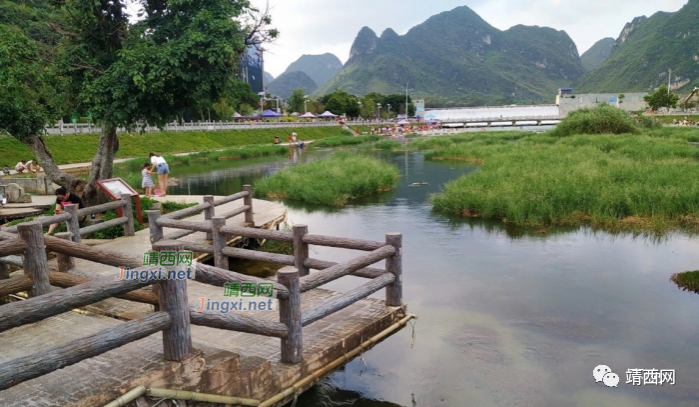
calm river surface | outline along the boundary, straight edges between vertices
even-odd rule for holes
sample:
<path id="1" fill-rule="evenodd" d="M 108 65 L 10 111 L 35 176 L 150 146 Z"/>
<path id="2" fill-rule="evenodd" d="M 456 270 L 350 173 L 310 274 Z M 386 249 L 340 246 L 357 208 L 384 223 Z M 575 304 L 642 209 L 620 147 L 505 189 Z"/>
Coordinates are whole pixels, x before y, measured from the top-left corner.
<path id="1" fill-rule="evenodd" d="M 477 169 L 466 165 L 424 161 L 421 153 L 380 153 L 380 157 L 400 167 L 403 177 L 397 189 L 333 211 L 288 202 L 290 223 L 307 223 L 312 233 L 381 240 L 389 230 L 404 233 L 404 297 L 410 312 L 420 315 L 413 329 L 409 325 L 299 398 L 297 406 L 423 407 L 452 406 L 612 407 L 691 406 L 699 405 L 699 295 L 681 291 L 668 280 L 673 272 L 699 269 L 699 239 L 675 234 L 660 242 L 640 237 L 594 233 L 586 229 L 550 230 L 546 234 L 505 227 L 500 223 L 469 220 L 432 213 L 427 196 L 441 190 L 447 181 Z M 172 176 L 179 179 L 179 186 L 170 189 L 170 194 L 231 194 L 282 167 L 328 155 L 324 151 L 236 162 L 209 163 L 172 167 Z M 627 369 L 675 369 L 677 384 L 634 386 L 625 382 Z M 620 378 L 618 388 L 610 388 L 592 378 L 596 365 L 608 365 Z M 346 250 L 312 247 L 313 257 L 341 261 L 357 254 Z M 345 291 L 364 281 L 347 276 L 328 287 Z M 429 186 L 411 187 L 411 182 L 426 181 Z"/>

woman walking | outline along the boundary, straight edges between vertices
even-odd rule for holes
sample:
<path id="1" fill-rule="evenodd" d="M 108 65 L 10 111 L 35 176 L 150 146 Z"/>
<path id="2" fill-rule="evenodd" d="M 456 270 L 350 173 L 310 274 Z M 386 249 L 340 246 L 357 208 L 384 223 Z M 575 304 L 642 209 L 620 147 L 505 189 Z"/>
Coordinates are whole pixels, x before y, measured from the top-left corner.
<path id="1" fill-rule="evenodd" d="M 155 169 L 158 175 L 158 181 L 160 192 L 157 196 L 166 196 L 168 183 L 169 168 L 167 163 L 164 158 L 160 156 L 150 152 L 149 156 L 152 164 L 150 172 L 152 174 Z"/>

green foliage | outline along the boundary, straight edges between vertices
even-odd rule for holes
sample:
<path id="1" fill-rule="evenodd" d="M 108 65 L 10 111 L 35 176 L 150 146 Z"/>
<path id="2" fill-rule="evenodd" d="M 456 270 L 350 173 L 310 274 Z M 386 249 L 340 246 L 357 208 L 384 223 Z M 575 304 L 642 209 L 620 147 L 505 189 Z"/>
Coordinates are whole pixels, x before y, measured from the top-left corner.
<path id="1" fill-rule="evenodd" d="M 668 87 L 663 83 L 655 92 L 650 95 L 644 96 L 644 100 L 653 110 L 657 110 L 662 107 L 676 108 L 679 98 L 676 94 L 668 91 Z"/>
<path id="2" fill-rule="evenodd" d="M 676 273 L 672 275 L 670 280 L 675 283 L 678 287 L 684 291 L 689 291 L 699 293 L 699 271 L 695 270 L 696 271 L 688 271 L 680 273 Z"/>
<path id="3" fill-rule="evenodd" d="M 578 134 L 610 134 L 639 133 L 634 120 L 628 113 L 621 109 L 605 104 L 601 104 L 592 109 L 589 108 L 573 111 L 549 134 L 558 137 L 570 136 Z"/>
<path id="4" fill-rule="evenodd" d="M 305 113 L 304 110 L 304 102 L 307 100 L 305 96 L 306 96 L 305 88 L 297 88 L 299 89 L 294 89 L 291 95 L 288 99 L 287 102 L 289 106 L 290 111 L 293 112 Z"/>
<path id="5" fill-rule="evenodd" d="M 640 135 L 575 135 L 567 137 L 553 137 L 549 134 L 528 134 L 515 142 L 502 137 L 492 140 L 487 136 L 475 137 L 468 141 L 462 136 L 460 141 L 426 153 L 427 158 L 463 160 L 481 164 L 478 171 L 448 183 L 443 192 L 432 197 L 434 208 L 440 211 L 460 214 L 464 216 L 498 219 L 511 224 L 531 226 L 590 224 L 594 227 L 616 230 L 652 231 L 662 233 L 670 229 L 683 228 L 699 229 L 699 185 L 695 181 L 699 176 L 699 148 L 690 147 L 687 142 L 699 138 L 693 129 L 660 128 L 646 131 Z"/>
<path id="6" fill-rule="evenodd" d="M 255 187 L 255 193 L 265 197 L 303 201 L 308 203 L 338 206 L 345 205 L 349 200 L 373 194 L 394 188 L 399 178 L 400 174 L 397 168 L 387 163 L 377 159 L 342 152 L 334 154 L 331 158 L 286 168 L 258 182 Z"/>
<path id="7" fill-rule="evenodd" d="M 324 98 L 323 102 L 325 106 L 325 109 L 339 115 L 345 114 L 349 117 L 357 117 L 360 113 L 360 108 L 357 97 L 346 92 L 340 89 L 337 89 Z"/>
<path id="8" fill-rule="evenodd" d="M 0 84 L 0 132 L 5 132 L 21 140 L 32 134 L 40 133 L 45 123 L 56 116 L 60 101 L 56 95 L 61 85 L 50 64 L 50 60 L 54 55 L 59 37 L 49 26 L 58 21 L 58 17 L 47 4 L 37 1 L 18 2 L 12 1 L 2 1 L 0 5 Z"/>

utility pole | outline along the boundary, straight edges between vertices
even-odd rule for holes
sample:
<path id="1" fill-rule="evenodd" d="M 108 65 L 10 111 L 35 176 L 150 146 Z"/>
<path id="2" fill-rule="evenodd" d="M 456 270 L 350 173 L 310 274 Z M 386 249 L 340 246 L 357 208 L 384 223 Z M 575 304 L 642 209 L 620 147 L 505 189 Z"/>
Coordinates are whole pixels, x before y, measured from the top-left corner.
<path id="1" fill-rule="evenodd" d="M 408 83 L 406 83 L 406 97 L 405 108 L 406 116 L 405 120 L 407 120 L 409 116 L 408 111 L 408 91 L 409 93 L 408 87 Z"/>

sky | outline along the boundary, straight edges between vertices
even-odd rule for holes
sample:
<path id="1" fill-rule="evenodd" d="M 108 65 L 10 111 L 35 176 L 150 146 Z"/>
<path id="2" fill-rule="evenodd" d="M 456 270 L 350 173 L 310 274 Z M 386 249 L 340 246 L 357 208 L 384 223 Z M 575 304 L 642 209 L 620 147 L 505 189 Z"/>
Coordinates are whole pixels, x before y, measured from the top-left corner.
<path id="1" fill-rule="evenodd" d="M 348 58 L 352 42 L 361 28 L 367 25 L 379 35 L 387 28 L 393 28 L 400 36 L 433 15 L 465 5 L 471 8 L 490 24 L 498 29 L 505 30 L 517 24 L 544 26 L 566 31 L 576 44 L 580 55 L 599 40 L 606 37 L 617 38 L 625 24 L 635 17 L 643 15 L 649 16 L 658 11 L 678 11 L 688 0 L 360 0 L 251 0 L 252 4 L 263 10 L 269 4 L 274 26 L 282 33 L 275 43 L 266 45 L 265 70 L 277 78 L 288 66 L 303 54 L 314 54 L 333 53 L 344 63 Z"/>

